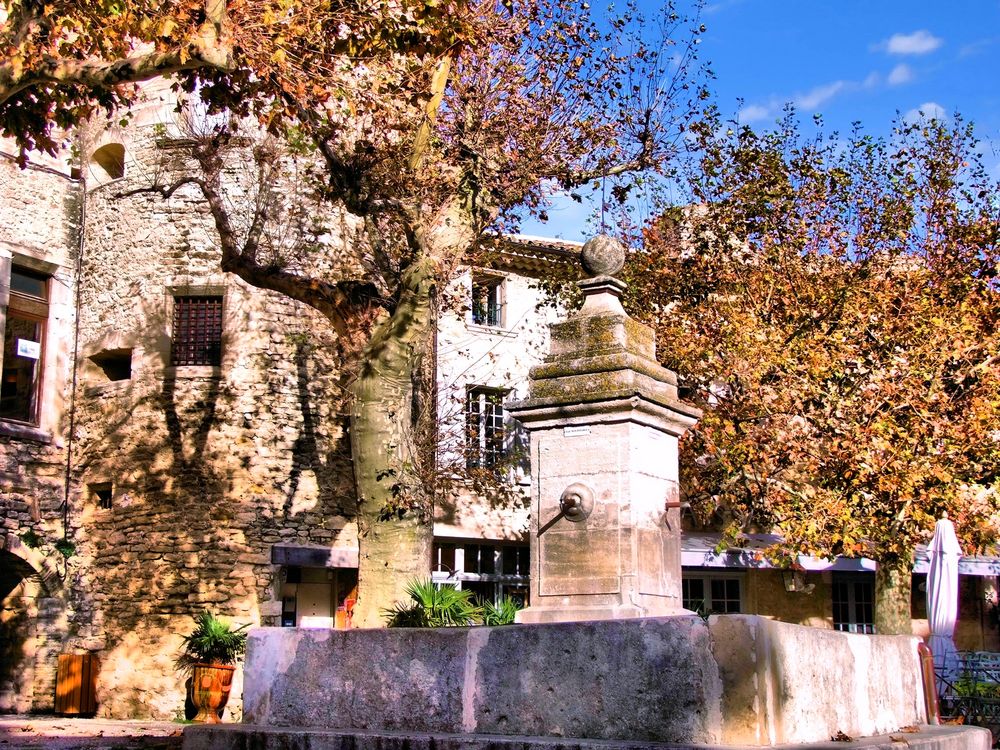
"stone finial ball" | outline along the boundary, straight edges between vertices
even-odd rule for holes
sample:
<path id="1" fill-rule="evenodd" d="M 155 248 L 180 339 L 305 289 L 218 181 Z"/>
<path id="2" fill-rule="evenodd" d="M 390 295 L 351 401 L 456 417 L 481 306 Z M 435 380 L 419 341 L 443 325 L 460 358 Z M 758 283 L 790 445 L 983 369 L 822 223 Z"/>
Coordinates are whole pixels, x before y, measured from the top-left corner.
<path id="1" fill-rule="evenodd" d="M 625 258 L 625 248 L 619 241 L 606 235 L 597 235 L 586 242 L 582 248 L 581 257 L 582 266 L 587 274 L 592 277 L 599 276 L 614 276 L 623 269 Z"/>

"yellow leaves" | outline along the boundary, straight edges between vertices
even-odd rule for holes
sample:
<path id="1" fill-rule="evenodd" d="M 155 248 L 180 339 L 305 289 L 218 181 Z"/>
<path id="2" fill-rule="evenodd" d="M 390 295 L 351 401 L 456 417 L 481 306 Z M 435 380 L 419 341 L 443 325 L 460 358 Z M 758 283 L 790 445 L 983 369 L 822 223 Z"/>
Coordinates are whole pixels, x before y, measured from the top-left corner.
<path id="1" fill-rule="evenodd" d="M 176 27 L 176 22 L 170 18 L 166 18 L 161 24 L 158 34 L 160 37 L 169 38 Z"/>
<path id="2" fill-rule="evenodd" d="M 15 53 L 8 58 L 8 63 L 11 69 L 11 76 L 12 80 L 17 81 L 23 76 L 24 70 L 24 57 L 19 53 Z"/>
<path id="3" fill-rule="evenodd" d="M 270 61 L 278 65 L 283 65 L 287 60 L 287 56 L 286 51 L 280 47 L 275 50 L 271 56 Z"/>

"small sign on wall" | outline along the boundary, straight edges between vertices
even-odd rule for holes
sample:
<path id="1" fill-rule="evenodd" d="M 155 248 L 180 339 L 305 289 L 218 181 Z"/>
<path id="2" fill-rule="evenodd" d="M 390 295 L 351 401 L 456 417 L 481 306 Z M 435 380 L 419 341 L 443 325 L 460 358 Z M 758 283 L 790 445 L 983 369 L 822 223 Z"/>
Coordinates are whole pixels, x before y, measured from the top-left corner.
<path id="1" fill-rule="evenodd" d="M 585 436 L 591 434 L 591 428 L 587 425 L 583 425 L 581 426 L 568 426 L 564 427 L 564 437 L 572 437 Z"/>
<path id="2" fill-rule="evenodd" d="M 39 360 L 41 352 L 41 346 L 40 342 L 36 342 L 25 339 L 17 339 L 16 344 L 16 355 L 22 357 Z"/>

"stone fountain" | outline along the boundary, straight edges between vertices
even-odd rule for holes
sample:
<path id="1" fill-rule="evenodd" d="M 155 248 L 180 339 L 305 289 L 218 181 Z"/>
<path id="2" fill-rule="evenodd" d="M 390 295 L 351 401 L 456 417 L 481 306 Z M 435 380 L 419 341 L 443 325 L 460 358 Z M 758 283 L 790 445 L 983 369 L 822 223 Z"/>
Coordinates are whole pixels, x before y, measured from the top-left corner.
<path id="1" fill-rule="evenodd" d="M 926 721 L 916 637 L 852 635 L 738 615 L 701 619 L 682 610 L 678 492 L 678 439 L 700 414 L 678 399 L 675 376 L 656 362 L 653 332 L 627 315 L 621 307 L 623 248 L 609 238 L 594 238 L 584 248 L 583 308 L 552 328 L 550 355 L 532 371 L 528 398 L 509 407 L 530 432 L 532 461 L 531 606 L 521 613 L 521 624 L 502 627 L 371 630 L 258 629 L 251 632 L 244 678 L 244 724 L 188 727 L 183 735 L 186 750 L 269 748 L 323 750 L 533 750 L 626 747 L 769 745 L 827 741 L 833 735 L 871 736 Z M 921 731 L 922 748 L 943 746 L 989 748 L 989 732 L 939 729 Z"/>

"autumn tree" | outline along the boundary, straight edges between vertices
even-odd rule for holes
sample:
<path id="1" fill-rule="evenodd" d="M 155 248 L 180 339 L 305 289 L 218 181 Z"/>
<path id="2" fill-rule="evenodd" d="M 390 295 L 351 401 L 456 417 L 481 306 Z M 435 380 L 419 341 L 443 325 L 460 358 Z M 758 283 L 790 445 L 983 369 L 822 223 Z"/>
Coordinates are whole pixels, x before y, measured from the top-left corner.
<path id="1" fill-rule="evenodd" d="M 324 313 L 356 361 L 350 431 L 357 487 L 360 542 L 360 594 L 354 622 L 379 625 L 378 605 L 400 598 L 406 580 L 426 574 L 431 541 L 430 509 L 434 495 L 421 464 L 419 373 L 430 339 L 436 291 L 486 234 L 508 226 L 516 210 L 543 211 L 549 192 L 668 169 L 698 91 L 693 60 L 699 25 L 668 7 L 646 19 L 630 6 L 604 15 L 572 0 L 509 2 L 401 0 L 368 7 L 328 0 L 117 0 L 71 1 L 0 0 L 0 60 L 0 129 L 26 149 L 57 149 L 59 128 L 77 126 L 101 107 L 118 117 L 142 94 L 132 83 L 171 73 L 184 91 L 235 117 L 192 140 L 188 172 L 163 172 L 147 189 L 168 201 L 180 190 L 197 189 L 209 207 L 218 231 L 224 269 L 259 287 L 281 292 Z M 324 249 L 315 232 L 269 232 L 294 212 L 280 186 L 289 166 L 288 148 L 317 166 L 305 180 L 309 200 L 351 218 L 359 228 L 351 259 L 322 263 Z M 236 151 L 254 161 L 259 180 L 236 206 L 227 190 L 227 165 Z M 255 122 L 257 138 L 238 129 Z"/>
<path id="2" fill-rule="evenodd" d="M 664 213 L 645 233 L 645 251 L 632 255 L 632 306 L 656 326 L 661 354 L 705 413 L 686 441 L 681 462 L 685 490 L 702 522 L 722 523 L 732 545 L 750 531 L 775 530 L 784 541 L 771 553 L 788 561 L 793 554 L 863 556 L 877 560 L 875 629 L 883 633 L 910 633 L 910 581 L 915 546 L 929 538 L 935 519 L 947 510 L 970 553 L 995 540 L 1000 527 L 1000 293 L 998 288 L 1000 221 L 997 187 L 982 164 L 972 127 L 959 119 L 897 123 L 890 138 L 874 138 L 856 130 L 848 137 L 804 137 L 792 111 L 776 131 L 763 133 L 722 121 L 714 112 L 696 128 L 696 160 L 691 169 L 692 207 Z"/>

